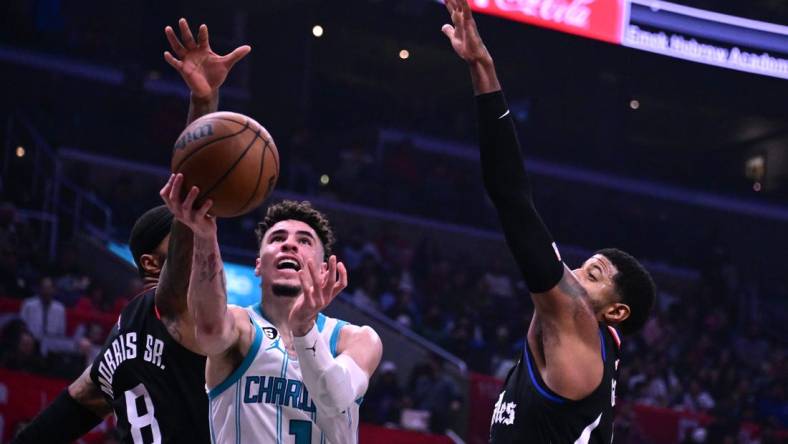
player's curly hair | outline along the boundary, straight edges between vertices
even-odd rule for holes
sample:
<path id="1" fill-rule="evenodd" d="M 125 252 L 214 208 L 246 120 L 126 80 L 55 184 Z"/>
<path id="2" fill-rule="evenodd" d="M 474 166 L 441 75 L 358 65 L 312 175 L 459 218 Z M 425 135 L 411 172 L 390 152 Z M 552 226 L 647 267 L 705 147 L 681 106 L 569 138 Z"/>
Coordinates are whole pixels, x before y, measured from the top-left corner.
<path id="1" fill-rule="evenodd" d="M 283 201 L 269 206 L 263 220 L 259 222 L 255 231 L 258 241 L 258 248 L 260 247 L 266 232 L 277 223 L 284 220 L 295 220 L 303 222 L 310 226 L 316 233 L 322 243 L 324 250 L 324 260 L 327 260 L 331 254 L 334 243 L 336 239 L 332 228 L 328 220 L 324 214 L 315 209 L 309 201 L 304 201 L 300 202 L 289 200 Z"/>

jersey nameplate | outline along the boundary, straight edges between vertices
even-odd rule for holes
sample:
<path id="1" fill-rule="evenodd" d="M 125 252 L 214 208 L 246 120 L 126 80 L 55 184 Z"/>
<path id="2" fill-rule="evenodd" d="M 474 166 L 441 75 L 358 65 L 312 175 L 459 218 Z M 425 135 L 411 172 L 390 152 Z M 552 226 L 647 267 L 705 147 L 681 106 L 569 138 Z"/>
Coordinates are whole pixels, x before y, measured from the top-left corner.
<path id="1" fill-rule="evenodd" d="M 129 332 L 120 335 L 112 341 L 103 354 L 102 359 L 98 366 L 98 378 L 101 390 L 109 396 L 113 398 L 112 384 L 115 372 L 119 368 L 121 364 L 127 360 L 138 358 L 141 355 L 138 353 L 137 332 Z M 163 370 L 165 366 L 163 362 L 164 342 L 147 333 L 145 341 L 145 348 L 141 356 L 144 361 L 154 365 Z"/>

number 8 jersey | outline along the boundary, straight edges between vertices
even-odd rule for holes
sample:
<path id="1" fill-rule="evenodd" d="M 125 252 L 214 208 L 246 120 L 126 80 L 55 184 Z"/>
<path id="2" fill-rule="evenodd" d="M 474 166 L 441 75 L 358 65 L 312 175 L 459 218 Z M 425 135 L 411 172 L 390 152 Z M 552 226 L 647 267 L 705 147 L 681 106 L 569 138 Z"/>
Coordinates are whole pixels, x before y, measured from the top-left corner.
<path id="1" fill-rule="evenodd" d="M 205 357 L 194 353 L 180 345 L 167 331 L 155 307 L 155 287 L 134 298 L 123 311 L 113 332 L 91 366 L 90 375 L 93 382 L 98 386 L 112 406 L 117 418 L 117 428 L 121 436 L 121 442 L 131 444 L 190 443 L 210 443 L 208 420 L 208 403 L 205 391 Z"/>
<path id="2" fill-rule="evenodd" d="M 250 443 L 291 444 L 352 444 L 358 441 L 359 410 L 360 398 L 340 415 L 331 417 L 324 416 L 314 403 L 307 387 L 303 382 L 297 358 L 288 354 L 280 333 L 264 316 L 259 304 L 247 308 L 254 330 L 254 339 L 246 356 L 236 370 L 221 383 L 209 390 L 211 433 L 214 442 L 220 444 Z M 347 322 L 319 314 L 316 323 L 321 337 L 328 345 L 333 356 L 337 356 L 336 349 L 341 329 Z M 337 436 L 353 436 L 353 441 L 338 442 Z"/>

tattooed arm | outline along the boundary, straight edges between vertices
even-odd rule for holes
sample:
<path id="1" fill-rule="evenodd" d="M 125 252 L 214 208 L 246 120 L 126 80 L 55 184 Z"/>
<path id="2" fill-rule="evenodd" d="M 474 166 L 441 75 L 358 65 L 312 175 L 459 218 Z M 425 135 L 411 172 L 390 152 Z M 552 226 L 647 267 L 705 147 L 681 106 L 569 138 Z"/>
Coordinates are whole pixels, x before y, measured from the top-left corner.
<path id="1" fill-rule="evenodd" d="M 602 377 L 603 367 L 599 356 L 600 344 L 598 323 L 586 291 L 571 270 L 564 265 L 552 236 L 537 210 L 533 199 L 531 182 L 524 165 L 524 161 L 514 122 L 499 83 L 492 57 L 481 39 L 468 0 L 444 0 L 452 21 L 441 28 L 455 51 L 469 66 L 476 100 L 479 125 L 480 161 L 484 186 L 497 211 L 508 246 L 531 292 L 534 310 L 528 333 L 528 343 L 539 371 L 550 389 L 570 399 L 581 399 L 593 391 Z"/>
<path id="2" fill-rule="evenodd" d="M 171 229 L 167 257 L 161 273 L 155 296 L 155 303 L 161 313 L 174 317 L 178 314 L 183 313 L 187 307 L 187 293 L 191 271 L 193 236 L 192 230 L 180 221 L 174 219 Z"/>
<path id="3" fill-rule="evenodd" d="M 200 350 L 208 356 L 223 355 L 237 347 L 242 333 L 251 331 L 250 322 L 235 322 L 244 318 L 228 308 L 223 266 L 218 243 L 216 219 L 208 213 L 213 202 L 209 199 L 196 210 L 194 204 L 200 190 L 193 186 L 184 199 L 181 198 L 182 174 L 172 175 L 160 194 L 177 221 L 188 227 L 193 234 L 192 261 L 187 290 L 187 306 L 195 325 L 195 338 Z"/>

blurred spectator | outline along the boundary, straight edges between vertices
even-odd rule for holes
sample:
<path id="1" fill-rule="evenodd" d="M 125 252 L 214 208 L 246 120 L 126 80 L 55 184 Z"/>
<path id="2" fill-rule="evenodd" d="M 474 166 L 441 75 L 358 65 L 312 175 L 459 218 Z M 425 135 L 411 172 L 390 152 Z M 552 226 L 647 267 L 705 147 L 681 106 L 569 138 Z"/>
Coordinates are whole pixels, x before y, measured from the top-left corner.
<path id="1" fill-rule="evenodd" d="M 390 307 L 386 314 L 390 317 L 407 326 L 414 326 L 419 325 L 421 320 L 419 308 L 413 298 L 413 294 L 412 289 L 407 286 L 400 285 L 398 289 L 394 305 Z"/>
<path id="2" fill-rule="evenodd" d="M 123 309 L 129 302 L 132 299 L 138 295 L 143 291 L 144 283 L 137 275 L 128 280 L 126 289 L 122 295 L 115 298 L 112 311 L 114 314 L 119 315 Z"/>
<path id="3" fill-rule="evenodd" d="M 90 279 L 78 269 L 78 255 L 74 246 L 66 244 L 61 247 L 59 262 L 57 266 L 57 276 L 55 283 L 58 290 L 58 298 L 65 306 L 72 307 L 76 302 L 85 292 L 90 284 Z"/>
<path id="4" fill-rule="evenodd" d="M 377 308 L 376 300 L 378 299 L 378 277 L 373 274 L 365 275 L 362 285 L 353 292 L 351 296 L 353 302 L 356 306 L 369 309 L 373 309 Z"/>
<path id="5" fill-rule="evenodd" d="M 19 269 L 18 257 L 16 252 L 9 248 L 3 248 L 0 252 L 0 294 L 15 298 L 22 298 L 29 294 L 29 290 L 27 281 Z"/>
<path id="6" fill-rule="evenodd" d="M 435 433 L 444 433 L 451 420 L 461 408 L 463 398 L 454 382 L 442 368 L 442 360 L 433 355 L 427 363 L 423 363 L 414 367 L 409 379 L 409 399 L 408 403 L 417 409 L 429 412 L 430 416 L 429 430 Z"/>
<path id="7" fill-rule="evenodd" d="M 0 367 L 7 368 L 13 370 L 32 372 L 41 372 L 46 369 L 45 360 L 40 356 L 38 342 L 22 322 L 10 322 L 3 330 L 2 338 L 3 350 L 0 356 Z"/>
<path id="8" fill-rule="evenodd" d="M 700 383 L 695 379 L 693 379 L 689 386 L 689 391 L 684 394 L 683 401 L 681 405 L 685 410 L 696 412 L 707 412 L 714 408 L 715 404 L 714 400 L 710 394 L 705 390 L 702 389 Z"/>
<path id="9" fill-rule="evenodd" d="M 490 295 L 501 297 L 510 298 L 513 296 L 513 286 L 510 277 L 503 272 L 503 264 L 499 261 L 494 264 L 489 271 L 485 272 L 482 278 Z"/>
<path id="10" fill-rule="evenodd" d="M 55 337 L 65 337 L 66 325 L 65 308 L 62 303 L 54 299 L 56 289 L 53 281 L 51 277 L 46 276 L 40 279 L 38 291 L 36 295 L 25 300 L 21 307 L 20 316 L 27 326 L 31 334 L 39 341 L 48 336 Z"/>
<path id="11" fill-rule="evenodd" d="M 388 426 L 395 426 L 399 424 L 402 405 L 402 399 L 403 393 L 397 378 L 397 367 L 392 361 L 384 361 L 378 369 L 362 405 L 362 416 L 367 421 Z"/>
<path id="12" fill-rule="evenodd" d="M 74 309 L 86 312 L 111 312 L 111 303 L 106 299 L 104 287 L 96 283 L 92 283 L 88 289 L 86 294 L 79 298 L 74 306 Z"/>
<path id="13" fill-rule="evenodd" d="M 78 341 L 77 349 L 84 358 L 85 360 L 85 366 L 90 366 L 99 352 L 100 352 L 107 335 L 102 326 L 96 323 L 92 323 L 87 328 L 87 332 L 84 337 L 80 338 Z"/>

